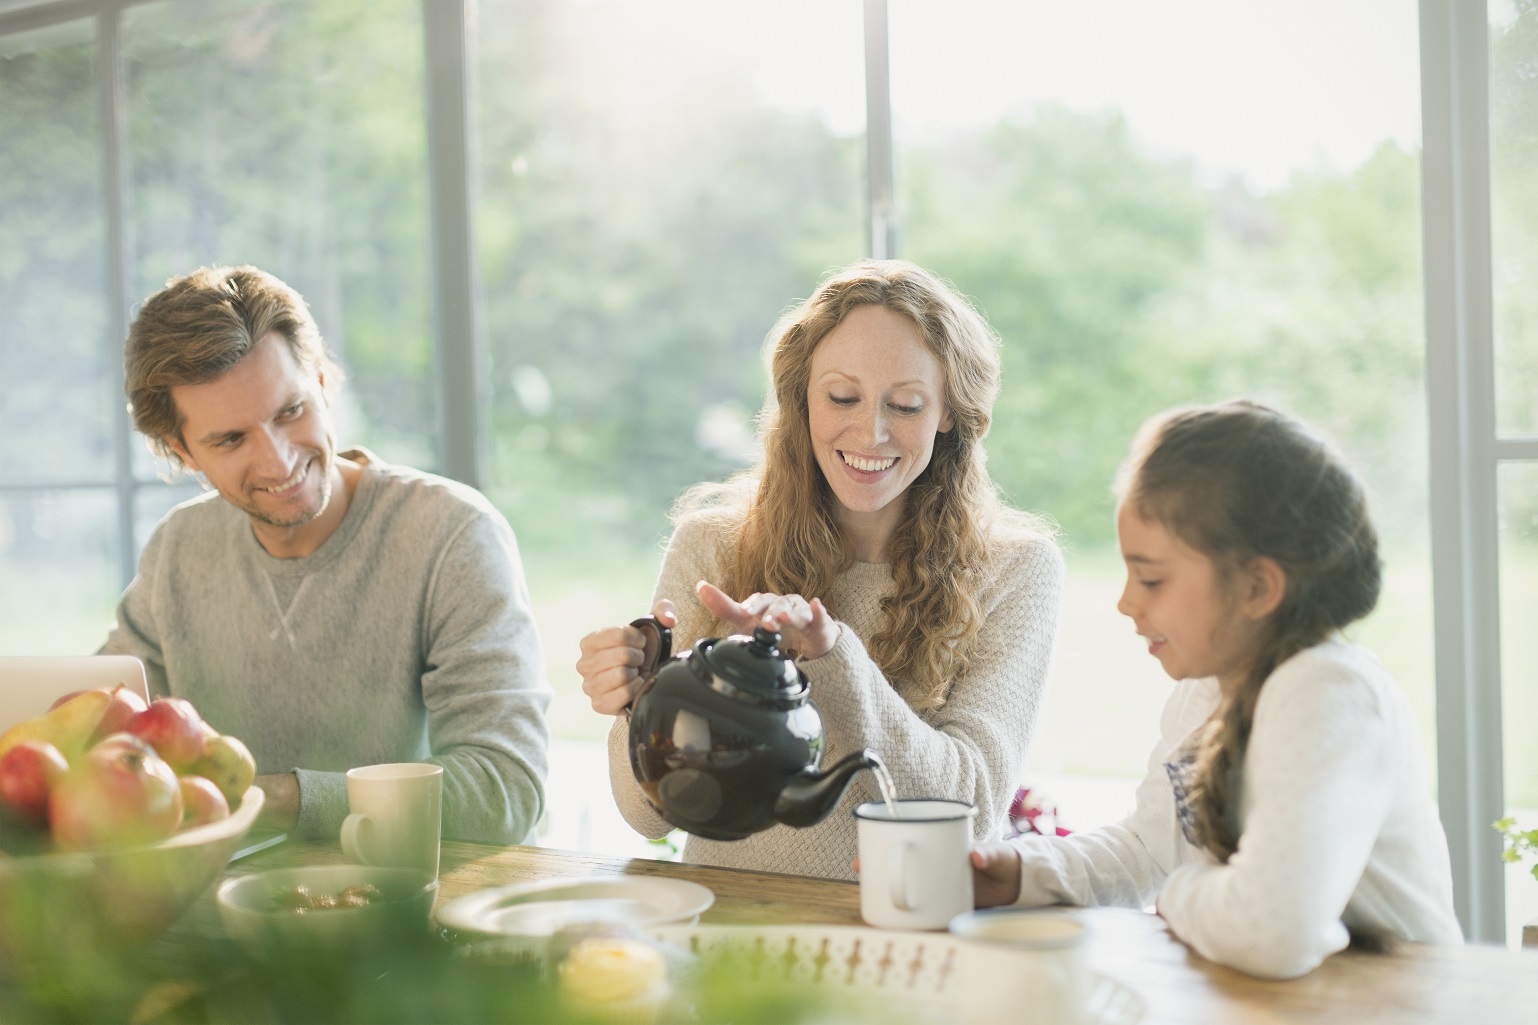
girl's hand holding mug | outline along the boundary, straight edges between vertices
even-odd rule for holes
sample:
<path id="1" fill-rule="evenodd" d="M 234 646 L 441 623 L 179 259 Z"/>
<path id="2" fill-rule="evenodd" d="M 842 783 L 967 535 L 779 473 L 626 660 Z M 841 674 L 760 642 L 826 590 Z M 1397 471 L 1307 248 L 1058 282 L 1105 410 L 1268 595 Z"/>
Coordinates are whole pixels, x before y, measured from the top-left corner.
<path id="1" fill-rule="evenodd" d="M 1000 841 L 975 844 L 969 855 L 972 868 L 975 906 L 981 908 L 1012 904 L 1019 898 L 1022 872 L 1020 854 L 1010 844 Z"/>
<path id="2" fill-rule="evenodd" d="M 591 633 L 580 640 L 581 656 L 575 666 L 582 678 L 582 690 L 589 698 L 593 710 L 602 714 L 617 715 L 629 705 L 640 682 L 639 668 L 645 659 L 645 636 L 633 625 L 609 627 Z M 671 600 L 661 599 L 651 613 L 662 625 L 670 629 L 676 626 L 677 618 Z"/>

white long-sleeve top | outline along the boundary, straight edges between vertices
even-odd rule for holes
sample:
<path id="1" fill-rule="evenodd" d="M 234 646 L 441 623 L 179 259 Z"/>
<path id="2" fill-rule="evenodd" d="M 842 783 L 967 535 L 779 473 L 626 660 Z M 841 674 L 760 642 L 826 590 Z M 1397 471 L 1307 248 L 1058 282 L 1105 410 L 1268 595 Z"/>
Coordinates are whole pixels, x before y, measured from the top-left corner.
<path id="1" fill-rule="evenodd" d="M 840 621 L 839 637 L 830 652 L 798 663 L 811 682 L 811 697 L 821 712 L 826 738 L 822 769 L 855 750 L 870 747 L 884 759 L 899 797 L 949 798 L 973 803 L 979 810 L 973 822 L 975 839 L 998 839 L 1031 741 L 1054 643 L 1063 571 L 1062 556 L 1052 539 L 1023 530 L 1000 528 L 991 539 L 997 571 L 975 597 L 983 618 L 968 670 L 954 684 L 943 706 L 915 710 L 903 699 L 901 681 L 889 681 L 867 652 L 861 638 L 874 635 L 885 624 L 879 601 L 894 587 L 888 565 L 857 563 L 838 576 L 824 600 Z M 837 807 L 821 822 L 803 829 L 777 825 L 739 841 L 724 842 L 689 836 L 683 854 L 687 862 L 792 874 L 851 879 L 856 847 L 855 805 L 880 798 L 871 774 L 859 773 Z M 664 559 L 654 597 L 672 599 L 678 611 L 675 651 L 703 636 L 713 620 L 693 592 L 697 580 L 717 580 L 727 536 L 713 520 L 698 514 L 679 523 Z M 629 824 L 644 836 L 661 837 L 672 828 L 648 803 L 632 773 L 627 750 L 628 718 L 618 717 L 609 735 L 610 783 L 618 807 Z"/>
<path id="2" fill-rule="evenodd" d="M 1166 766 L 1220 703 L 1216 679 L 1182 680 L 1164 708 L 1160 734 L 1130 815 L 1115 825 L 1065 837 L 1032 837 L 1014 841 L 1023 865 L 1019 903 L 1146 906 L 1154 902 L 1176 935 L 1208 959 L 1263 977 L 1288 978 L 1303 974 L 1348 944 L 1347 925 L 1376 929 L 1410 942 L 1459 943 L 1463 938 L 1453 910 L 1450 868 L 1444 832 L 1426 786 L 1413 713 L 1394 680 L 1370 651 L 1337 637 L 1298 654 L 1276 669 L 1262 687 L 1243 764 L 1239 806 L 1242 829 L 1237 850 L 1225 865 L 1187 841 L 1180 824 L 1175 789 Z"/>

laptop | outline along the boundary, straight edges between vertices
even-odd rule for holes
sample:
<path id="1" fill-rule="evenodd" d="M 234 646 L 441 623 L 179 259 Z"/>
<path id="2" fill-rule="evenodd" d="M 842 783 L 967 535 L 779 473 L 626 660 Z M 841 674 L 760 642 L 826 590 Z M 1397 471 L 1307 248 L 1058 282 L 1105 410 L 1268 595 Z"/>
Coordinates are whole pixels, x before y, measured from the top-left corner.
<path id="1" fill-rule="evenodd" d="M 147 700 L 149 696 L 144 666 L 138 658 L 130 655 L 87 655 L 83 656 L 0 656 L 0 731 L 21 721 L 43 715 L 57 698 L 74 691 L 102 688 L 122 684 L 134 689 Z"/>

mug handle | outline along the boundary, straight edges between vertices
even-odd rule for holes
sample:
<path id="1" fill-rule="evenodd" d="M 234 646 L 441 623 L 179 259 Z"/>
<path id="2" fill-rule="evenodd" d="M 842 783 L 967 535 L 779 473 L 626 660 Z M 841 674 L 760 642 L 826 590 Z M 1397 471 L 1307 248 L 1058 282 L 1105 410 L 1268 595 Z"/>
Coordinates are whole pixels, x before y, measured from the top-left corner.
<path id="1" fill-rule="evenodd" d="M 361 864 L 372 865 L 373 861 L 368 856 L 362 841 L 362 832 L 367 824 L 371 821 L 368 815 L 361 813 L 352 813 L 345 818 L 341 827 L 340 840 L 343 851 L 348 858 Z"/>
<path id="2" fill-rule="evenodd" d="M 638 629 L 643 634 L 643 660 L 638 672 L 640 683 L 632 702 L 647 690 L 661 665 L 671 657 L 671 629 L 662 625 L 654 616 L 648 615 L 632 621 L 630 625 Z"/>
<path id="3" fill-rule="evenodd" d="M 912 891 L 908 884 L 908 867 L 913 844 L 906 842 L 901 842 L 894 848 L 889 865 L 890 900 L 893 906 L 900 911 L 909 912 L 915 910 L 915 902 L 912 898 Z"/>

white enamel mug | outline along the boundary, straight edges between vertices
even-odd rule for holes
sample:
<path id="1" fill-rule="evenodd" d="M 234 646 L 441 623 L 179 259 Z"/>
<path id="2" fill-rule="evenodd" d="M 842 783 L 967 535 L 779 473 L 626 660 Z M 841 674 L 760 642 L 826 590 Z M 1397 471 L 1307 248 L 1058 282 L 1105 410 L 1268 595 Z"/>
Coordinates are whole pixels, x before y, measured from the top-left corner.
<path id="1" fill-rule="evenodd" d="M 862 919 L 874 927 L 900 929 L 944 929 L 953 917 L 973 908 L 972 870 L 968 857 L 972 840 L 971 831 L 977 808 L 965 802 L 933 799 L 909 799 L 894 802 L 898 817 L 894 819 L 883 801 L 864 803 L 853 809 L 857 821 Z"/>
<path id="2" fill-rule="evenodd" d="M 950 921 L 949 932 L 963 941 L 957 963 L 957 979 L 962 995 L 960 1020 L 967 1025 L 1024 1021 L 1071 1025 L 1088 1022 L 1089 977 L 1085 952 L 1085 924 L 1071 912 L 1055 909 L 1001 907 L 967 912 Z"/>
<path id="3" fill-rule="evenodd" d="M 418 868 L 437 878 L 441 830 L 442 766 L 425 763 L 388 763 L 350 769 L 346 774 L 350 815 L 343 822 L 340 835 L 341 845 L 348 858 L 366 865 Z"/>

